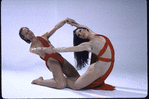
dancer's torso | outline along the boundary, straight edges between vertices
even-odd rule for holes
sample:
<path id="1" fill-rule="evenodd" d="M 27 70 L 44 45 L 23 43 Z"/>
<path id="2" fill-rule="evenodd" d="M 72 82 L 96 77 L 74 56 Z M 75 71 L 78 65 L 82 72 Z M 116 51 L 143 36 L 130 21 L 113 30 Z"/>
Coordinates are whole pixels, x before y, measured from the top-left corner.
<path id="1" fill-rule="evenodd" d="M 92 44 L 91 43 L 92 47 L 91 45 L 92 49 L 92 52 L 98 56 L 100 52 L 103 48 L 105 45 L 105 44 L 107 41 L 104 37 L 97 35 L 95 37 L 91 42 Z M 99 70 L 100 68 L 101 74 L 100 76 L 104 75 L 109 68 L 111 63 L 111 61 L 107 62 L 100 60 L 97 61 L 97 62 L 93 64 L 93 66 L 98 68 Z M 100 57 L 110 59 L 112 58 L 112 54 L 113 54 L 111 51 L 111 49 L 109 45 L 108 45 L 104 52 Z"/>
<path id="2" fill-rule="evenodd" d="M 104 46 L 106 42 L 106 41 L 103 37 L 99 36 L 95 36 L 95 38 L 91 41 L 92 45 L 92 49 L 93 47 L 92 52 L 97 55 L 98 55 L 101 50 Z M 111 51 L 109 45 L 106 50 L 102 56 L 101 57 L 107 58 L 111 58 Z"/>
<path id="3" fill-rule="evenodd" d="M 44 47 L 43 43 L 42 43 L 38 38 L 36 42 L 31 44 L 31 48 Z M 43 58 L 45 57 L 45 53 L 43 52 L 41 52 L 37 54 L 39 55 L 39 56 Z M 54 47 L 49 41 L 49 40 L 44 38 L 48 43 L 50 46 L 50 47 L 54 48 Z M 42 38 L 43 38 L 43 37 L 42 36 Z"/>

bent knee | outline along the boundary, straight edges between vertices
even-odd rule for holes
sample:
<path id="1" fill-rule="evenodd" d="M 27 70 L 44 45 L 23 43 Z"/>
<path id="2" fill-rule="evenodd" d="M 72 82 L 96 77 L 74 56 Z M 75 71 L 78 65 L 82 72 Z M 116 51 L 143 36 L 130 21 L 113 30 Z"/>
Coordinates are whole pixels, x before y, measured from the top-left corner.
<path id="1" fill-rule="evenodd" d="M 60 82 L 58 82 L 57 85 L 57 89 L 62 89 L 66 87 L 66 82 L 64 81 Z"/>

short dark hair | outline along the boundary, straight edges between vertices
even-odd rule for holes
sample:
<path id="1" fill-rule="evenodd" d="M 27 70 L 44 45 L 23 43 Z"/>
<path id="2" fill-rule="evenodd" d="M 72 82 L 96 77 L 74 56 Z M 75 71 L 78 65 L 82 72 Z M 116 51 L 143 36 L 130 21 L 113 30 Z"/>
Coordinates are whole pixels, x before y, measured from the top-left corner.
<path id="1" fill-rule="evenodd" d="M 79 52 L 74 52 L 74 58 L 76 59 L 77 63 L 77 67 L 78 69 L 82 69 L 82 67 L 86 67 L 84 66 L 88 63 L 89 53 L 88 51 L 83 51 Z M 88 42 L 90 40 L 86 39 L 83 39 L 79 38 L 76 34 L 76 30 L 79 29 L 87 29 L 88 32 L 89 30 L 87 28 L 83 27 L 80 27 L 76 28 L 73 32 L 73 37 L 74 35 L 73 40 L 73 45 L 76 46 L 84 42 Z"/>
<path id="2" fill-rule="evenodd" d="M 29 40 L 23 39 L 26 38 L 22 35 L 21 31 L 22 33 L 23 28 L 27 28 L 28 29 L 27 27 L 22 27 L 21 29 L 20 27 L 19 34 L 19 35 L 21 38 L 22 39 L 26 42 L 30 44 L 31 41 Z"/>

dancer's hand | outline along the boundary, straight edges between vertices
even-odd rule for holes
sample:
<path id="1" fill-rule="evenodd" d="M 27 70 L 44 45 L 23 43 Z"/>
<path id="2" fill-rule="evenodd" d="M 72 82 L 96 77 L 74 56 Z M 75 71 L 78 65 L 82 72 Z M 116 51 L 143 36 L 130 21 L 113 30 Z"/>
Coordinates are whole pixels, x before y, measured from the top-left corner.
<path id="1" fill-rule="evenodd" d="M 38 47 L 36 48 L 32 48 L 31 47 L 30 52 L 35 53 L 40 53 L 42 51 L 42 47 Z"/>
<path id="2" fill-rule="evenodd" d="M 75 22 L 75 20 L 68 18 L 66 19 L 66 23 L 71 24 L 69 25 L 74 26 L 74 24 L 77 24 L 77 22 Z"/>
<path id="3" fill-rule="evenodd" d="M 42 48 L 42 51 L 45 53 L 50 54 L 55 53 L 57 52 L 52 49 L 54 48 L 49 47 L 46 47 Z"/>

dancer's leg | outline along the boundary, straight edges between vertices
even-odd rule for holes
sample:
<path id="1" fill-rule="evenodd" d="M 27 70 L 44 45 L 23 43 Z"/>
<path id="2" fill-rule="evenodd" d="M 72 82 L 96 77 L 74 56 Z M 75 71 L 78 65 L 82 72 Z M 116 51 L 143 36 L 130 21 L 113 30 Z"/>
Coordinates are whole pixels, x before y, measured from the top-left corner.
<path id="1" fill-rule="evenodd" d="M 101 70 L 96 68 L 94 65 L 96 64 L 92 64 L 85 73 L 76 80 L 73 80 L 68 78 L 66 79 L 67 83 L 67 87 L 71 88 L 75 90 L 81 89 L 92 83 L 94 81 L 101 76 Z"/>
<path id="2" fill-rule="evenodd" d="M 68 77 L 72 77 L 70 78 L 74 77 L 76 78 L 80 77 L 80 76 L 76 69 L 65 59 L 64 58 L 64 62 L 62 68 L 63 73 Z"/>
<path id="3" fill-rule="evenodd" d="M 45 80 L 41 77 L 40 77 L 37 79 L 32 81 L 32 84 L 43 85 L 44 86 L 56 88 L 61 89 L 61 88 L 65 88 L 66 86 L 66 80 L 64 76 L 60 65 L 58 61 L 54 59 L 50 58 L 49 57 L 47 64 L 50 68 L 50 69 L 53 74 L 54 79 L 46 80 Z"/>
<path id="4" fill-rule="evenodd" d="M 57 87 L 57 83 L 56 82 L 53 78 L 48 80 L 44 80 L 43 77 L 39 77 L 39 78 L 32 81 L 31 83 L 34 84 L 44 86 L 55 88 Z"/>

